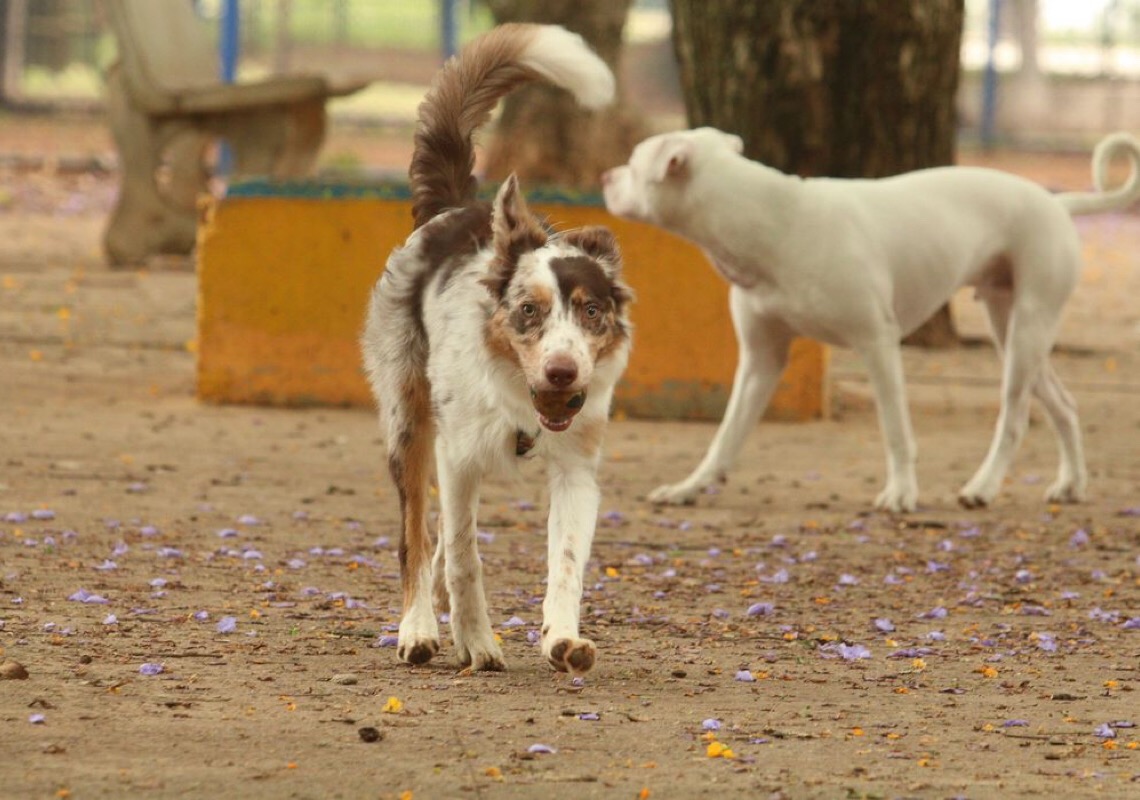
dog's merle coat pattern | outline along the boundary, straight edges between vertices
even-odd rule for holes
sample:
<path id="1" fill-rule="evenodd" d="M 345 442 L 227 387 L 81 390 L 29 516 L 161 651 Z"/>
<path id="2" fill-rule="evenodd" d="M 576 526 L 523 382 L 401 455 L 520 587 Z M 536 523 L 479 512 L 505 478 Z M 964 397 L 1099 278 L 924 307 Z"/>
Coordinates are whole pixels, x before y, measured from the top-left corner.
<path id="1" fill-rule="evenodd" d="M 406 663 L 425 664 L 440 650 L 437 613 L 448 608 L 459 663 L 481 670 L 502 670 L 505 661 L 490 627 L 476 545 L 475 523 L 480 480 L 489 472 L 517 470 L 521 461 L 537 458 L 547 463 L 550 500 L 547 595 L 543 607 L 543 653 L 556 669 L 582 674 L 594 664 L 595 646 L 578 632 L 582 581 L 597 518 L 599 495 L 595 476 L 611 397 L 629 354 L 628 290 L 621 281 L 619 253 L 613 235 L 601 227 L 554 233 L 529 212 L 514 175 L 504 182 L 492 204 L 476 202 L 471 137 L 502 95 L 523 82 L 544 79 L 570 90 L 586 105 L 600 105 L 612 96 L 613 76 L 576 35 L 551 26 L 509 25 L 492 30 L 444 67 L 421 107 L 411 170 L 415 232 L 391 256 L 373 295 L 362 343 L 366 366 L 379 405 L 402 516 L 400 555 L 404 608 L 397 653 Z M 429 552 L 428 497 L 433 461 L 440 489 L 439 535 L 434 555 Z"/>

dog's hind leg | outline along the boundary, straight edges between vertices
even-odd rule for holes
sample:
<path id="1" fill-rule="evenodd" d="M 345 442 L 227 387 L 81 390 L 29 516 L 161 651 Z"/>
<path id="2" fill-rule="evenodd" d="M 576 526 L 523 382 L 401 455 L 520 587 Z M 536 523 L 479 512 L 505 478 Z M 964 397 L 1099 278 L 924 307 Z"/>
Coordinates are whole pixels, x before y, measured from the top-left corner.
<path id="1" fill-rule="evenodd" d="M 459 663 L 476 670 L 499 671 L 506 669 L 501 649 L 495 641 L 489 620 L 482 578 L 482 567 L 477 548 L 476 521 L 479 487 L 479 468 L 452 462 L 442 444 L 436 449 L 441 512 L 441 535 L 443 542 L 443 557 L 447 588 L 450 599 L 450 625 Z"/>
<path id="2" fill-rule="evenodd" d="M 550 469 L 550 514 L 548 524 L 548 568 L 547 589 L 543 607 L 542 650 L 549 663 L 558 671 L 581 675 L 591 669 L 595 661 L 596 649 L 592 640 L 580 638 L 579 631 L 584 572 L 590 553 L 600 501 L 599 491 L 595 477 L 596 457 L 569 462 L 552 462 Z"/>
<path id="3" fill-rule="evenodd" d="M 388 422 L 387 429 L 390 473 L 399 495 L 402 525 L 399 553 L 403 594 L 403 614 L 399 629 L 397 652 L 399 658 L 407 663 L 420 664 L 428 662 L 439 650 L 438 625 L 432 605 L 431 545 L 427 517 L 429 484 L 432 459 L 433 428 L 428 397 L 430 391 L 425 379 L 409 375 L 401 385 L 399 402 L 394 397 L 383 410 Z"/>
<path id="4" fill-rule="evenodd" d="M 735 463 L 740 451 L 778 385 L 779 379 L 786 365 L 792 334 L 781 321 L 760 315 L 750 303 L 746 290 L 733 286 L 730 292 L 730 307 L 739 346 L 739 356 L 732 388 L 724 417 L 704 458 L 690 475 L 678 483 L 658 486 L 647 497 L 652 503 L 673 504 L 691 504 L 702 490 L 725 478 L 728 469 Z"/>
<path id="5" fill-rule="evenodd" d="M 1034 386 L 1034 392 L 1046 410 L 1057 438 L 1060 458 L 1057 478 L 1044 495 L 1047 502 L 1074 503 L 1084 499 L 1088 479 L 1079 420 L 1076 403 L 1066 389 L 1050 364 L 1046 363 L 1038 380 Z"/>
<path id="6" fill-rule="evenodd" d="M 1051 365 L 1046 361 L 1033 387 L 1033 393 L 1041 401 L 1057 439 L 1060 458 L 1057 479 L 1046 492 L 1045 499 L 1049 502 L 1077 502 L 1083 499 L 1087 484 L 1087 471 L 1083 450 L 1082 437 L 1076 403 L 1067 391 Z M 1012 295 L 1008 292 L 988 292 L 982 296 L 988 313 L 995 345 L 999 356 L 1004 356 Z"/>
<path id="7" fill-rule="evenodd" d="M 906 396 L 898 329 L 881 330 L 873 341 L 856 348 L 864 362 L 873 388 L 877 412 L 886 450 L 887 462 L 887 484 L 875 501 L 876 508 L 896 513 L 913 511 L 917 505 L 918 489 L 915 468 L 917 449 L 912 430 Z"/>
<path id="8" fill-rule="evenodd" d="M 1019 309 L 1016 297 L 1009 310 L 1005 326 L 1005 349 L 1001 394 L 1001 406 L 991 446 L 981 466 L 959 493 L 959 503 L 968 508 L 985 507 L 996 497 L 1027 427 L 1031 392 L 1037 391 L 1040 397 L 1039 384 L 1046 387 L 1050 400 L 1057 404 L 1060 400 L 1051 384 L 1040 384 L 1046 380 L 1046 363 L 1056 326 L 1051 317 L 1042 314 L 1039 306 L 1034 306 L 1033 314 Z M 1000 315 L 1002 310 L 998 307 L 991 311 L 991 319 L 998 334 L 1001 318 L 994 319 L 995 311 Z M 1047 403 L 1051 415 L 1056 408 Z"/>

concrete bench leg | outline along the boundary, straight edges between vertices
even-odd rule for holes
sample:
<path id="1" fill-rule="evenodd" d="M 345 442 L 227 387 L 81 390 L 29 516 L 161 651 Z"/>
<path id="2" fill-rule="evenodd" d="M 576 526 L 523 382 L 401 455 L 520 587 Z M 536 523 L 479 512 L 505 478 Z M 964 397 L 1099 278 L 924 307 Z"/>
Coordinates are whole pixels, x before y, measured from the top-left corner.
<path id="1" fill-rule="evenodd" d="M 119 195 L 105 231 L 103 243 L 108 262 L 120 266 L 138 263 L 153 253 L 189 253 L 194 246 L 196 226 L 194 199 L 201 181 L 201 151 L 204 138 L 191 127 L 164 124 L 132 109 L 127 98 L 120 68 L 116 65 L 109 71 L 107 79 L 107 104 L 110 126 L 120 157 L 121 181 Z M 159 185 L 165 148 L 168 161 L 163 175 L 165 187 Z"/>

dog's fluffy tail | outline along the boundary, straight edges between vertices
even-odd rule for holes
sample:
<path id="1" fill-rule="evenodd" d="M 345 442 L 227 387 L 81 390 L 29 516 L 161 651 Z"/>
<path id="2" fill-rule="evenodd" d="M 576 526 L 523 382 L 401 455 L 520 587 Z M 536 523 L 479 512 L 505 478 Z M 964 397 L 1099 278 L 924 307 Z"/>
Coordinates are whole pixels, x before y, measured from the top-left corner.
<path id="1" fill-rule="evenodd" d="M 1094 151 L 1092 163 L 1093 178 L 1096 192 L 1082 193 L 1065 193 L 1058 196 L 1063 205 L 1074 215 L 1097 213 L 1122 209 L 1130 206 L 1140 200 L 1140 140 L 1126 132 L 1117 132 L 1109 135 L 1099 142 Z M 1117 189 L 1109 190 L 1105 188 L 1110 162 L 1121 153 L 1129 158 L 1131 166 L 1130 175 L 1126 183 Z"/>
<path id="2" fill-rule="evenodd" d="M 415 227 L 420 227 L 442 211 L 471 201 L 475 194 L 473 133 L 485 123 L 499 99 L 523 83 L 543 80 L 570 91 L 584 107 L 597 108 L 613 101 L 615 80 L 608 67 L 578 35 L 554 25 L 505 24 L 476 39 L 440 70 L 419 109 L 410 173 Z"/>

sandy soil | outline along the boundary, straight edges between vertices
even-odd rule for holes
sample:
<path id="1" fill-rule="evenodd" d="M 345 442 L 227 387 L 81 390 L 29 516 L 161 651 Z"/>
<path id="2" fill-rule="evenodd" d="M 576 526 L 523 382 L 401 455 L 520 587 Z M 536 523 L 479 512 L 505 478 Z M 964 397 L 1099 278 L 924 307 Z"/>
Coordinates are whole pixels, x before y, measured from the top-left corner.
<path id="1" fill-rule="evenodd" d="M 417 669 L 398 664 L 390 639 L 399 617 L 396 510 L 374 417 L 367 410 L 282 410 L 204 406 L 193 401 L 194 274 L 173 264 L 113 273 L 99 264 L 97 237 L 113 182 L 7 170 L 0 224 L 0 511 L 0 661 L 22 664 L 29 677 L 0 680 L 0 794 L 6 797 L 527 798 L 566 790 L 576 797 L 1140 797 L 1140 400 L 1138 219 L 1117 215 L 1081 223 L 1090 264 L 1062 332 L 1056 365 L 1081 404 L 1092 480 L 1089 502 L 1052 508 L 1039 499 L 1056 465 L 1052 437 L 1044 424 L 1033 425 L 1005 490 L 992 510 L 961 511 L 953 497 L 985 452 L 996 409 L 997 363 L 988 347 L 906 354 L 924 494 L 920 512 L 897 518 L 867 512 L 883 477 L 882 451 L 862 371 L 848 355 L 835 354 L 836 417 L 810 425 L 760 425 L 729 484 L 687 509 L 658 510 L 641 500 L 649 489 L 690 469 L 713 433 L 710 425 L 617 420 L 608 435 L 603 508 L 584 600 L 585 631 L 600 645 L 598 666 L 580 685 L 551 672 L 530 640 L 540 623 L 545 539 L 542 482 L 487 485 L 479 523 L 492 618 L 510 664 L 508 673 L 471 675 L 457 670 L 449 640 L 434 663 Z M 981 336 L 981 320 L 962 297 L 956 310 L 966 336 Z"/>

